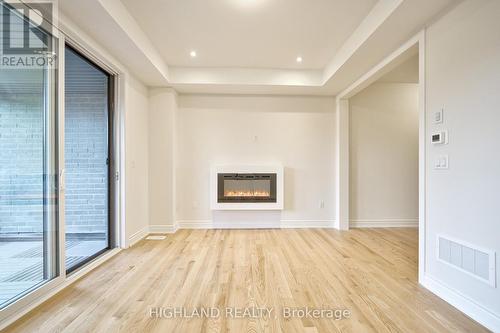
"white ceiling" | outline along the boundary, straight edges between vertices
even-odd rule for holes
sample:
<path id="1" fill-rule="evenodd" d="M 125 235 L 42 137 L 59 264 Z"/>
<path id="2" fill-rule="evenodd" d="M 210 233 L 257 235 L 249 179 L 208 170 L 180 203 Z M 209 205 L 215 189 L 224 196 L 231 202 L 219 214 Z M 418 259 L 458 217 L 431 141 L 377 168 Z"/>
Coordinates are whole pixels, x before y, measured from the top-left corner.
<path id="1" fill-rule="evenodd" d="M 61 26 L 74 32 L 72 37 L 86 45 L 91 38 L 94 50 L 115 57 L 126 71 L 132 73 L 149 86 L 172 87 L 181 93 L 283 94 L 304 95 L 337 95 L 436 19 L 462 0 L 84 0 L 59 0 Z M 194 60 L 188 55 L 191 50 L 197 50 L 197 56 Z M 299 55 L 303 57 L 303 62 L 297 65 L 295 58 Z"/>
<path id="2" fill-rule="evenodd" d="M 290 68 L 320 69 L 324 67 L 358 26 L 377 1 L 375 0 L 144 0 L 121 0 L 170 66 L 192 67 Z M 191 50 L 196 50 L 198 56 L 192 60 L 189 55 Z M 304 59 L 299 65 L 295 60 L 300 55 Z"/>

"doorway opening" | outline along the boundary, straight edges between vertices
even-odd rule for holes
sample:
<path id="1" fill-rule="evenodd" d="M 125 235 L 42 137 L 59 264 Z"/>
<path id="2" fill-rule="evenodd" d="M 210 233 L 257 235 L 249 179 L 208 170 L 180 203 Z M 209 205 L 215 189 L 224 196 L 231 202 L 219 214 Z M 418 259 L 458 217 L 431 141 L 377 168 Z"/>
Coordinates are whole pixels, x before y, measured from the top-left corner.
<path id="1" fill-rule="evenodd" d="M 342 230 L 348 230 L 350 226 L 350 180 L 349 172 L 350 152 L 350 137 L 349 133 L 350 125 L 350 99 L 414 56 L 418 55 L 418 216 L 416 225 L 418 226 L 418 272 L 419 282 L 423 281 L 425 273 L 425 246 L 426 242 L 425 235 L 426 199 L 426 149 L 425 145 L 426 139 L 425 125 L 426 121 L 425 110 L 425 32 L 421 31 L 384 59 L 342 92 L 336 96 L 337 111 L 336 118 L 337 140 L 337 165 L 336 180 L 337 200 L 336 227 Z M 404 222 L 400 216 L 389 221 L 394 226 L 401 223 L 415 225 L 413 216 Z M 363 221 L 353 221 L 352 225 L 356 222 L 361 226 Z M 382 184 L 379 189 L 383 189 L 386 184 Z"/>
<path id="2" fill-rule="evenodd" d="M 418 227 L 419 203 L 419 65 L 418 53 L 416 49 L 413 54 L 374 82 L 349 99 L 349 176 L 350 180 L 349 197 L 349 211 L 350 227 Z"/>

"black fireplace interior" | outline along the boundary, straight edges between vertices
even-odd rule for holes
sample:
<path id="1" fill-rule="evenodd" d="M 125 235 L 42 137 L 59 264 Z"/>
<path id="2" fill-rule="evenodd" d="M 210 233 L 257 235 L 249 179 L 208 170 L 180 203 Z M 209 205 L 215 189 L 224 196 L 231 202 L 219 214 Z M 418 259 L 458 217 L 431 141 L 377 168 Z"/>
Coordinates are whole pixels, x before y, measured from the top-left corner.
<path id="1" fill-rule="evenodd" d="M 250 203 L 271 202 L 275 203 L 277 199 L 276 194 L 277 187 L 276 182 L 276 173 L 219 173 L 217 181 L 218 197 L 218 203 Z"/>

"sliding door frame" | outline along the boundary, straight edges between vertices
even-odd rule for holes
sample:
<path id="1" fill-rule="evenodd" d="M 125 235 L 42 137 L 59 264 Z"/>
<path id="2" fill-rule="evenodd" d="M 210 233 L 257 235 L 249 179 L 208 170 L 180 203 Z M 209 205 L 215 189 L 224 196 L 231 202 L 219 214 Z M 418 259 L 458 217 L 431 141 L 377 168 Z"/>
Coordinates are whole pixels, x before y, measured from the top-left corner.
<path id="1" fill-rule="evenodd" d="M 55 23 L 52 34 L 57 43 L 58 50 L 56 75 L 57 85 L 57 94 L 55 103 L 57 171 L 58 219 L 58 244 L 57 248 L 58 258 L 58 276 L 40 286 L 35 286 L 32 290 L 0 310 L 0 331 L 8 326 L 95 268 L 118 253 L 121 248 L 126 248 L 127 244 L 125 228 L 125 132 L 124 96 L 126 71 L 97 45 L 91 43 L 88 37 L 75 26 L 64 20 Z M 113 171 L 110 175 L 109 180 L 114 190 L 109 201 L 114 203 L 113 208 L 110 212 L 110 224 L 114 231 L 110 233 L 111 243 L 110 249 L 85 265 L 67 274 L 65 264 L 65 186 L 65 162 L 64 146 L 65 134 L 64 130 L 65 118 L 65 73 L 64 69 L 65 61 L 64 52 L 66 43 L 70 45 L 109 73 L 114 80 L 110 92 L 114 114 L 109 126 L 113 126 L 114 136 L 110 141 L 114 154 L 114 160 L 109 163 L 113 165 Z"/>
<path id="2" fill-rule="evenodd" d="M 115 211 L 116 209 L 115 193 L 116 189 L 116 182 L 119 180 L 116 176 L 115 166 L 117 165 L 115 156 L 116 132 L 114 120 L 115 116 L 115 84 L 116 76 L 100 66 L 81 51 L 70 41 L 66 41 L 64 47 L 69 49 L 90 65 L 102 73 L 107 76 L 107 131 L 107 172 L 108 172 L 107 187 L 107 247 L 91 255 L 84 260 L 69 268 L 65 267 L 67 276 L 68 275 L 81 268 L 111 249 L 117 246 L 116 241 L 115 232 L 117 228 L 117 223 Z M 63 260 L 67 259 L 64 256 Z"/>
<path id="3" fill-rule="evenodd" d="M 111 168 L 109 180 L 112 191 L 108 202 L 113 203 L 113 209 L 109 212 L 111 220 L 111 249 L 116 248 L 126 248 L 125 227 L 125 177 L 122 177 L 125 173 L 125 113 L 123 107 L 124 85 L 125 74 L 115 62 L 108 59 L 108 56 L 99 52 L 95 45 L 90 44 L 81 38 L 81 34 L 77 32 L 76 28 L 68 27 L 62 22 L 59 28 L 62 32 L 61 40 L 63 45 L 67 45 L 94 64 L 109 74 L 111 79 L 109 81 L 110 86 L 109 91 L 108 107 L 113 113 L 108 125 L 113 128 L 109 132 L 114 134 L 109 139 L 109 149 L 112 154 L 113 158 L 110 162 Z M 64 124 L 64 118 L 59 120 Z M 64 86 L 64 82 L 60 85 Z"/>
<path id="4" fill-rule="evenodd" d="M 69 36 L 70 29 L 66 29 L 61 35 L 60 48 L 60 53 L 64 56 L 65 47 L 67 46 L 91 64 L 104 73 L 108 75 L 108 155 L 111 157 L 108 166 L 108 248 L 98 252 L 82 263 L 77 265 L 68 271 L 65 266 L 65 250 L 60 253 L 62 259 L 61 264 L 65 276 L 72 276 L 82 270 L 92 262 L 96 260 L 114 248 L 124 247 L 123 239 L 120 236 L 124 227 L 124 220 L 121 213 L 123 209 L 124 196 L 122 192 L 124 187 L 123 181 L 120 176 L 123 166 L 124 156 L 122 149 L 124 144 L 123 135 L 124 130 L 122 121 L 123 115 L 119 102 L 121 96 L 118 88 L 122 82 L 123 76 L 105 57 L 100 57 L 94 52 L 90 46 L 81 41 L 77 41 Z M 59 152 L 64 158 L 64 151 L 65 133 L 64 129 L 65 117 L 65 98 L 64 97 L 61 101 L 59 124 L 61 124 L 60 129 L 62 133 L 59 138 L 60 140 Z M 60 94 L 65 97 L 64 89 L 65 82 L 63 77 L 59 89 Z M 62 166 L 59 173 L 63 175 L 63 182 L 65 182 L 65 166 Z M 65 245 L 65 229 L 60 235 L 64 240 L 61 244 Z M 64 216 L 65 205 L 60 206 L 61 215 Z M 64 76 L 64 69 L 62 72 L 62 76 Z M 61 159 L 64 163 L 65 158 Z"/>
<path id="5" fill-rule="evenodd" d="M 62 73 L 61 68 L 63 61 L 58 55 L 55 70 L 45 70 L 44 74 L 45 78 L 43 96 L 44 114 L 43 118 L 44 128 L 43 138 L 44 142 L 44 160 L 47 155 L 47 140 L 53 140 L 49 155 L 53 158 L 53 161 L 44 161 L 44 173 L 46 177 L 53 177 L 55 189 L 47 189 L 47 178 L 45 178 L 43 188 L 44 206 L 47 200 L 56 200 L 55 210 L 49 201 L 48 207 L 44 207 L 43 230 L 43 275 L 44 279 L 51 275 L 47 272 L 52 269 L 53 279 L 45 280 L 27 290 L 17 297 L 11 303 L 0 309 L 0 331 L 4 327 L 4 323 L 23 315 L 34 301 L 49 293 L 63 283 L 65 278 L 64 272 L 61 268 L 61 234 L 60 229 L 64 227 L 64 218 L 61 214 L 61 180 L 57 173 L 61 166 L 60 145 L 60 121 L 61 111 L 59 107 L 63 98 L 60 91 Z M 58 52 L 60 52 L 62 35 L 59 30 L 55 29 L 49 34 L 57 46 Z M 55 214 L 55 223 L 47 223 L 47 217 L 51 214 Z M 57 193 L 56 198 L 45 197 L 49 193 Z M 46 173 L 49 169 L 54 169 L 54 174 Z M 53 231 L 56 235 L 48 235 L 48 231 Z M 47 134 L 47 125 L 55 128 L 49 128 L 49 134 Z M 26 11 L 29 7 L 21 3 Z M 51 251 L 48 256 L 46 251 Z"/>
<path id="6" fill-rule="evenodd" d="M 44 69 L 43 73 L 44 77 L 43 100 L 44 110 L 49 110 L 49 112 L 44 112 L 43 123 L 44 123 L 43 148 L 43 154 L 45 159 L 43 167 L 44 180 L 43 183 L 43 204 L 44 208 L 43 217 L 42 253 L 43 257 L 43 279 L 47 280 L 53 277 L 57 277 L 60 272 L 58 265 L 58 249 L 60 246 L 58 238 L 59 210 L 59 181 L 58 172 L 59 168 L 58 141 L 58 110 L 57 106 L 58 102 L 58 90 L 57 92 L 59 69 L 54 70 Z M 56 194 L 54 198 L 52 194 Z"/>

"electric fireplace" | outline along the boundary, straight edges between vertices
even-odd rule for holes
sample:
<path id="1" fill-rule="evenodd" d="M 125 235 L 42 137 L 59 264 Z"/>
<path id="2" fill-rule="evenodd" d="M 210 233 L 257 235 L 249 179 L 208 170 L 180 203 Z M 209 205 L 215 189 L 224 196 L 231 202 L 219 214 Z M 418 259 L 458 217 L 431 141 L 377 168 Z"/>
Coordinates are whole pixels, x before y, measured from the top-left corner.
<path id="1" fill-rule="evenodd" d="M 232 202 L 243 203 L 272 202 L 276 203 L 277 197 L 277 185 L 276 181 L 277 177 L 276 173 L 218 173 L 217 178 L 217 203 L 228 203 Z"/>
<path id="2" fill-rule="evenodd" d="M 210 189 L 210 204 L 212 210 L 282 210 L 284 203 L 284 168 L 280 165 L 255 166 L 255 165 L 246 166 L 238 165 L 211 166 Z"/>

